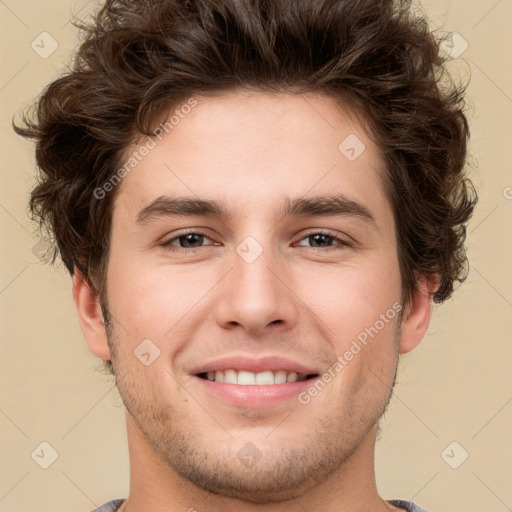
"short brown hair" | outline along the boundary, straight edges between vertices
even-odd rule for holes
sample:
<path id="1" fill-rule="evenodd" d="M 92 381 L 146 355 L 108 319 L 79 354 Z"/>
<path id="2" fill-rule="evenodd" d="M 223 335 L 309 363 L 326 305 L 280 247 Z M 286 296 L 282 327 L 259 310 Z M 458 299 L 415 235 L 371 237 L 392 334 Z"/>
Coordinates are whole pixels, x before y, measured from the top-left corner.
<path id="1" fill-rule="evenodd" d="M 465 229 L 478 197 L 465 171 L 468 124 L 463 112 L 465 85 L 442 85 L 442 78 L 448 75 L 439 40 L 430 32 L 426 18 L 412 13 L 410 0 L 107 0 L 90 25 L 81 25 L 84 37 L 70 71 L 49 85 L 37 102 L 34 117 L 24 116 L 22 126 L 15 126 L 17 133 L 35 139 L 39 181 L 30 195 L 30 211 L 54 240 L 53 262 L 59 254 L 71 274 L 78 268 L 101 297 L 106 277 L 113 201 L 118 186 L 101 201 L 93 193 L 122 166 L 123 151 L 142 134 L 151 135 L 157 121 L 191 95 L 211 95 L 242 87 L 265 91 L 325 93 L 349 105 L 366 122 L 385 159 L 389 197 L 396 219 L 403 302 L 408 302 L 420 275 L 436 276 L 438 283 L 433 300 L 441 303 L 452 294 L 455 280 L 463 281 L 467 273 L 467 260 L 464 248 Z"/>

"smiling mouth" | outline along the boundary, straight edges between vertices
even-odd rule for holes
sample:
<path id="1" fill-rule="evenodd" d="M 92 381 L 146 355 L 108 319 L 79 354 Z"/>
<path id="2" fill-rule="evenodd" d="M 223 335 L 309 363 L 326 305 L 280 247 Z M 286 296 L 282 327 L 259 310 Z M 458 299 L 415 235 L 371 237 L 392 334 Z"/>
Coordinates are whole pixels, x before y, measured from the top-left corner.
<path id="1" fill-rule="evenodd" d="M 316 374 L 301 374 L 294 372 L 290 372 L 283 370 L 273 371 L 269 370 L 256 373 L 242 370 L 238 371 L 233 369 L 220 370 L 200 373 L 197 376 L 203 379 L 215 382 L 219 382 L 227 384 L 233 384 L 249 386 L 252 385 L 274 385 L 305 381 L 319 376 Z"/>

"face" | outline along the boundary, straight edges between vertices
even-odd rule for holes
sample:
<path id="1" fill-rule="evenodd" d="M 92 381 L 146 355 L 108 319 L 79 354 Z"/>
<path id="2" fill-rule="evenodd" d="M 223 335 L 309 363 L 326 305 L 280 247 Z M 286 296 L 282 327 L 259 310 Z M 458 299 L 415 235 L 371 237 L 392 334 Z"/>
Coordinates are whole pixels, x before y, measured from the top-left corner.
<path id="1" fill-rule="evenodd" d="M 394 220 L 383 182 L 383 164 L 379 152 L 360 124 L 325 96 L 230 92 L 214 98 L 196 98 L 197 104 L 163 136 L 122 180 L 114 205 L 107 283 L 108 308 L 110 313 L 110 352 L 119 388 L 132 426 L 160 461 L 201 488 L 220 494 L 255 502 L 282 498 L 310 488 L 338 469 L 375 434 L 375 426 L 390 396 L 399 355 L 401 285 Z"/>

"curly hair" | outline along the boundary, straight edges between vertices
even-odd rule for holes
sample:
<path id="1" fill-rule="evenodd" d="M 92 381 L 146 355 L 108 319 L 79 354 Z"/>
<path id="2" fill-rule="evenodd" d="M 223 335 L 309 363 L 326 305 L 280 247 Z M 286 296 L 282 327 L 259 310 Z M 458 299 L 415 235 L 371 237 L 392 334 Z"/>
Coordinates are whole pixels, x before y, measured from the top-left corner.
<path id="1" fill-rule="evenodd" d="M 101 298 L 106 280 L 113 203 L 118 186 L 100 200 L 93 191 L 109 180 L 122 164 L 126 149 L 143 135 L 150 136 L 159 119 L 192 95 L 210 96 L 238 88 L 293 93 L 319 92 L 328 95 L 353 111 L 364 121 L 386 162 L 386 188 L 396 221 L 403 303 L 408 303 L 421 275 L 433 277 L 437 284 L 432 299 L 440 304 L 452 294 L 455 280 L 461 282 L 467 277 L 467 259 L 464 246 L 466 227 L 478 198 L 465 169 L 469 131 L 464 109 L 465 86 L 442 80 L 449 75 L 439 39 L 429 29 L 427 19 L 413 11 L 409 0 L 107 0 L 89 24 L 79 25 L 83 39 L 69 70 L 45 89 L 31 114 L 24 115 L 20 126 L 13 125 L 18 134 L 35 139 L 39 181 L 30 194 L 30 212 L 53 242 L 52 264 L 59 254 L 71 275 L 78 269 Z"/>

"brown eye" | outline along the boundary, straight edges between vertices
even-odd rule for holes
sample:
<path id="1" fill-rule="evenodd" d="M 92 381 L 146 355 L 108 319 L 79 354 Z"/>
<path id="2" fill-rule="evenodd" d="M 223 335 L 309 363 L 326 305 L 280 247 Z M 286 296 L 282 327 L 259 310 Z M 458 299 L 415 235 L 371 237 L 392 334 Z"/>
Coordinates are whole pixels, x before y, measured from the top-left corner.
<path id="1" fill-rule="evenodd" d="M 172 238 L 162 244 L 166 249 L 173 250 L 177 250 L 198 249 L 205 246 L 204 244 L 205 240 L 213 241 L 205 234 L 196 231 L 182 234 Z"/>
<path id="2" fill-rule="evenodd" d="M 312 248 L 317 249 L 336 247 L 341 248 L 346 246 L 350 246 L 350 244 L 340 238 L 328 233 L 316 232 L 307 235 L 300 241 L 307 240 Z M 299 246 L 304 246 L 304 244 L 298 243 Z"/>

